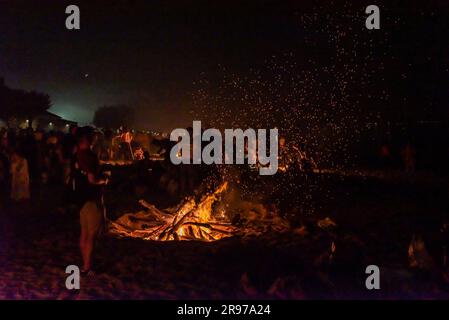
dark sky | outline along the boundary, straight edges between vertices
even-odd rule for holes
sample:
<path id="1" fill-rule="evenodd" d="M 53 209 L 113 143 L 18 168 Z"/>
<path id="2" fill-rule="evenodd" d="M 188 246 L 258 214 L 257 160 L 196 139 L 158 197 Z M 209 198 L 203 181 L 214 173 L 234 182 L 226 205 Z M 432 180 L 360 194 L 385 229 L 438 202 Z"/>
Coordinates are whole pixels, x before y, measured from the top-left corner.
<path id="1" fill-rule="evenodd" d="M 0 73 L 9 87 L 41 91 L 50 94 L 53 104 L 52 111 L 64 117 L 85 123 L 90 122 L 96 108 L 103 105 L 128 104 L 139 109 L 138 123 L 151 128 L 164 130 L 188 125 L 191 119 L 193 83 L 205 72 L 213 78 L 222 66 L 237 72 L 262 65 L 268 57 L 294 50 L 299 64 L 307 64 L 307 55 L 326 55 L 326 47 L 320 45 L 319 33 L 314 48 L 308 47 L 305 38 L 311 31 L 301 24 L 299 17 L 305 12 L 315 12 L 319 15 L 331 12 L 342 4 L 329 1 L 319 2 L 257 0 L 251 1 L 214 1 L 210 0 L 166 1 L 6 1 L 0 0 Z M 403 49 L 393 50 L 396 54 L 406 54 L 408 44 L 426 37 L 434 42 L 442 38 L 443 31 L 439 30 L 429 38 L 428 33 L 439 28 L 438 22 L 421 22 L 418 33 L 415 25 L 408 26 L 403 25 L 396 36 L 398 46 L 405 45 Z M 76 3 L 81 9 L 81 31 L 70 31 L 65 29 L 65 6 Z M 405 16 L 410 13 L 419 16 L 421 8 L 416 3 L 402 7 L 403 1 L 385 9 L 388 15 Z M 425 13 L 436 11 L 447 16 L 448 11 L 440 11 L 445 4 L 426 2 Z M 360 1 L 360 11 L 356 15 L 361 15 L 359 28 L 364 28 L 363 10 L 372 2 Z M 415 58 L 419 66 L 426 58 L 426 50 L 421 50 Z M 442 56 L 446 53 L 447 46 L 433 48 Z M 407 44 L 400 43 L 404 32 L 409 36 Z M 432 67 L 440 62 L 432 61 Z"/>

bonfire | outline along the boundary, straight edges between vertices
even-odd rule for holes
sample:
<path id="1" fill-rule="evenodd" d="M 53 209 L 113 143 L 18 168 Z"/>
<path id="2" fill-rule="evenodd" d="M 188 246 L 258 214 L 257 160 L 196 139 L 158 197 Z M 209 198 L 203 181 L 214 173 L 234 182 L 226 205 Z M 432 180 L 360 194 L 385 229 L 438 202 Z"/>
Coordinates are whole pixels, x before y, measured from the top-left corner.
<path id="1" fill-rule="evenodd" d="M 183 240 L 213 241 L 239 234 L 248 235 L 260 234 L 269 230 L 280 231 L 287 229 L 289 225 L 286 221 L 275 214 L 269 214 L 261 204 L 256 205 L 249 202 L 241 202 L 238 208 L 233 208 L 233 218 L 226 212 L 227 205 L 223 203 L 224 194 L 229 190 L 228 182 L 224 182 L 213 191 L 203 196 L 197 202 L 193 196 L 186 199 L 179 205 L 173 208 L 161 210 L 143 200 L 139 202 L 146 210 L 135 213 L 129 213 L 125 214 L 115 221 L 109 221 L 109 233 L 118 237 L 129 237 L 160 241 Z M 242 215 L 242 219 L 238 218 Z"/>

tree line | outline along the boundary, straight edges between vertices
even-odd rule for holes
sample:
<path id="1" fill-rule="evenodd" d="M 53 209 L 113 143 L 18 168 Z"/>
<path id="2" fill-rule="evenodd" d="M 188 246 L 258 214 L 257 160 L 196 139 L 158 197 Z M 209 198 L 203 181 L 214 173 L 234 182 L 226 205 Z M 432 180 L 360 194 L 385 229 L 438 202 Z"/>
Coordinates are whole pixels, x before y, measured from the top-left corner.
<path id="1" fill-rule="evenodd" d="M 38 116 L 46 112 L 51 106 L 51 100 L 48 94 L 35 91 L 27 91 L 20 89 L 11 89 L 4 84 L 4 80 L 0 77 L 0 118 L 6 122 L 8 122 L 13 119 L 28 119 L 28 125 L 31 126 L 33 119 Z"/>
<path id="2" fill-rule="evenodd" d="M 30 128 L 33 121 L 36 117 L 45 113 L 52 105 L 50 97 L 48 94 L 35 91 L 28 91 L 20 89 L 12 89 L 5 85 L 3 78 L 0 78 L 0 119 L 8 123 L 15 119 L 23 120 L 27 119 Z M 134 108 L 124 105 L 100 106 L 94 114 L 93 123 L 96 127 L 103 128 L 116 129 L 122 127 L 129 127 L 133 124 L 135 116 Z"/>

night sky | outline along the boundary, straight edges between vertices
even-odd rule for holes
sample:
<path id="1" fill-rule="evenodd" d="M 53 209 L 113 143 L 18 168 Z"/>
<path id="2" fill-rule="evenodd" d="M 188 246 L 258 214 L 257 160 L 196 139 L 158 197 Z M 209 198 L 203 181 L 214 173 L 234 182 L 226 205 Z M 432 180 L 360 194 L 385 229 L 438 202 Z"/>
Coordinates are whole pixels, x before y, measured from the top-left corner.
<path id="1" fill-rule="evenodd" d="M 334 23 L 375 40 L 374 46 L 363 48 L 364 41 L 359 40 L 362 47 L 356 59 L 366 63 L 364 56 L 369 56 L 372 69 L 379 72 L 378 64 L 383 63 L 384 76 L 375 76 L 365 86 L 374 94 L 393 88 L 390 94 L 390 105 L 401 103 L 403 95 L 412 94 L 412 98 L 427 115 L 440 117 L 447 108 L 442 104 L 447 97 L 448 63 L 449 58 L 447 25 L 449 11 L 445 1 L 409 1 L 393 2 L 351 1 L 350 10 L 354 10 L 353 16 L 347 20 L 331 15 L 345 7 L 345 1 L 325 1 L 321 3 L 312 1 L 206 1 L 200 0 L 176 1 L 6 1 L 0 0 L 0 73 L 9 87 L 40 91 L 50 94 L 53 104 L 52 111 L 66 118 L 84 123 L 90 123 L 95 109 L 103 105 L 127 104 L 138 109 L 137 125 L 159 130 L 188 126 L 195 116 L 192 96 L 198 88 L 198 80 L 206 78 L 212 81 L 223 78 L 223 72 L 241 75 L 264 66 L 273 57 L 292 54 L 299 68 L 308 69 L 311 57 L 319 63 L 328 63 L 327 56 L 333 53 L 325 38 L 335 29 Z M 371 3 L 381 6 L 381 29 L 370 33 L 366 30 L 364 8 Z M 65 29 L 65 6 L 77 3 L 81 12 L 81 30 L 72 31 Z M 314 23 L 304 24 L 303 14 L 317 18 Z"/>

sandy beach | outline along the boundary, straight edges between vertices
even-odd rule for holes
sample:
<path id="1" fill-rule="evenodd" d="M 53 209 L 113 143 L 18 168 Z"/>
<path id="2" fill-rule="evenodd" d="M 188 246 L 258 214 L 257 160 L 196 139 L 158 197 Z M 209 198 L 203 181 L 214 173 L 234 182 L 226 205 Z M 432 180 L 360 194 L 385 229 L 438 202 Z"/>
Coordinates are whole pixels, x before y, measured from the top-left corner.
<path id="1" fill-rule="evenodd" d="M 339 229 L 331 231 L 318 227 L 317 222 L 323 215 L 319 213 L 305 220 L 302 224 L 282 233 L 271 233 L 256 237 L 232 237 L 213 242 L 187 241 L 145 241 L 138 239 L 119 239 L 106 235 L 99 240 L 94 261 L 96 276 L 81 278 L 81 290 L 66 290 L 65 285 L 65 267 L 72 264 L 80 265 L 78 246 L 78 218 L 76 214 L 61 214 L 54 210 L 48 201 L 2 207 L 0 217 L 0 299 L 205 299 L 246 298 L 283 299 L 349 298 L 448 298 L 448 284 L 444 272 L 439 266 L 438 228 L 439 210 L 433 211 L 434 219 L 426 218 L 427 224 L 421 226 L 421 233 L 434 264 L 418 269 L 410 267 L 409 248 L 413 230 L 408 222 L 420 219 L 428 210 L 429 190 L 415 187 L 398 191 L 395 186 L 381 184 L 368 187 L 366 192 L 349 182 L 338 189 L 348 193 L 347 200 L 332 205 L 333 216 L 329 218 L 338 225 Z M 365 267 L 382 260 L 382 290 L 370 291 L 365 288 Z M 374 203 L 363 196 L 364 191 L 369 194 L 373 190 L 382 191 L 383 202 Z M 402 201 L 404 191 L 408 198 L 411 192 L 416 193 L 415 203 Z M 358 202 L 349 201 L 358 192 Z M 331 212 L 325 206 L 322 212 Z M 366 180 L 361 186 L 367 186 Z"/>

